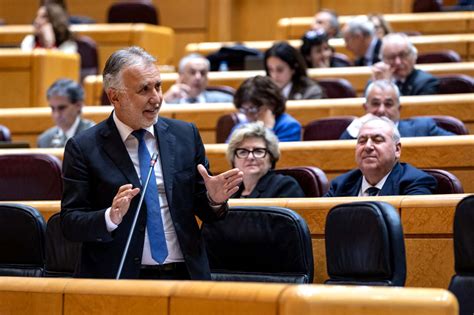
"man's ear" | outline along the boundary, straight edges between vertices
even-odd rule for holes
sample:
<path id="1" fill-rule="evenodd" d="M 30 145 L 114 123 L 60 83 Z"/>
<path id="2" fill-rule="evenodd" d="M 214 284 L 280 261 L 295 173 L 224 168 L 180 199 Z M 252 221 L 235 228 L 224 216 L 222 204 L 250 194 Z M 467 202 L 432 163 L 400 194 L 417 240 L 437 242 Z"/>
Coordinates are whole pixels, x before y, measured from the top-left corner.
<path id="1" fill-rule="evenodd" d="M 118 90 L 113 88 L 110 88 L 106 90 L 107 97 L 109 98 L 111 104 L 114 105 L 119 102 L 119 92 Z"/>
<path id="2" fill-rule="evenodd" d="M 363 103 L 363 108 L 365 113 L 367 113 L 367 103 Z"/>
<path id="3" fill-rule="evenodd" d="M 401 142 L 398 142 L 396 145 L 396 152 L 395 150 L 396 159 L 399 161 L 400 160 L 402 147 Z"/>

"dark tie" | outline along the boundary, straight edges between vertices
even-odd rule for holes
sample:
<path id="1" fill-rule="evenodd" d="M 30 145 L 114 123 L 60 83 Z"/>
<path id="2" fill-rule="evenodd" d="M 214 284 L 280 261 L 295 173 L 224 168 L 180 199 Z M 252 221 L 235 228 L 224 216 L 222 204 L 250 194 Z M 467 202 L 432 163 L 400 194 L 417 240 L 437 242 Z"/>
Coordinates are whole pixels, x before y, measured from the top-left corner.
<path id="1" fill-rule="evenodd" d="M 375 187 L 370 187 L 365 191 L 368 195 L 369 196 L 377 196 L 377 195 L 380 190 L 379 188 Z"/>
<path id="2" fill-rule="evenodd" d="M 395 83 L 397 86 L 399 90 L 400 94 L 402 94 L 403 82 L 399 80 L 398 79 Z"/>
<path id="3" fill-rule="evenodd" d="M 199 100 L 195 97 L 190 97 L 192 98 L 188 98 L 187 101 L 189 103 L 197 103 L 198 101 Z"/>
<path id="4" fill-rule="evenodd" d="M 146 190 L 144 199 L 147 207 L 147 230 L 149 239 L 152 258 L 159 263 L 163 263 L 168 254 L 161 213 L 161 209 L 158 197 L 158 189 L 154 172 L 152 172 L 151 175 L 147 190 Z M 145 183 L 150 168 L 151 158 L 145 142 L 144 137 L 146 130 L 141 129 L 132 132 L 132 135 L 138 139 L 139 143 L 138 150 L 140 171 L 140 175 L 142 186 L 142 190 Z"/>

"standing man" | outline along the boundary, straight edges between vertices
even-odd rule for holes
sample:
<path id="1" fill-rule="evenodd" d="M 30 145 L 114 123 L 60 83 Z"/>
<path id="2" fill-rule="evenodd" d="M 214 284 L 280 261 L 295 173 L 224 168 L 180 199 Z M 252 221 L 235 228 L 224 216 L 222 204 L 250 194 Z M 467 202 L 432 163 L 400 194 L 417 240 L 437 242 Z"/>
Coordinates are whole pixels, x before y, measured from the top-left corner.
<path id="1" fill-rule="evenodd" d="M 227 213 L 227 199 L 237 191 L 243 175 L 237 168 L 214 177 L 207 174 L 208 163 L 198 129 L 190 123 L 159 117 L 162 98 L 160 73 L 153 57 L 137 46 L 115 51 L 109 58 L 103 71 L 105 91 L 115 109 L 107 120 L 71 139 L 65 147 L 63 166 L 64 190 L 61 206 L 62 230 L 67 239 L 82 243 L 81 259 L 76 270 L 76 276 L 94 278 L 111 278 L 115 277 L 137 207 L 150 166 L 150 156 L 157 152 L 158 159 L 151 176 L 142 207 L 123 268 L 122 278 L 182 279 L 205 280 L 210 279 L 210 272 L 205 249 L 195 215 L 207 223 L 222 218 Z"/>
<path id="2" fill-rule="evenodd" d="M 84 92 L 81 86 L 72 80 L 68 79 L 60 79 L 53 83 L 49 88 L 47 92 L 47 99 L 52 113 L 52 117 L 55 123 L 54 127 L 48 129 L 39 136 L 37 142 L 37 146 L 41 148 L 56 147 L 64 147 L 67 140 L 80 132 L 93 126 L 94 122 L 81 118 L 81 114 L 84 98 Z"/>
<path id="3" fill-rule="evenodd" d="M 376 36 L 374 24 L 365 16 L 357 16 L 349 21 L 343 28 L 342 31 L 345 42 L 346 48 L 353 53 L 356 58 L 354 62 L 354 66 L 370 66 L 380 61 L 379 55 L 381 44 L 381 40 Z"/>
<path id="4" fill-rule="evenodd" d="M 205 89 L 208 87 L 208 73 L 210 69 L 210 64 L 209 60 L 201 55 L 193 53 L 182 58 L 179 64 L 179 76 L 177 82 L 172 86 L 168 90 L 164 95 L 165 102 L 170 104 L 177 103 L 181 104 L 192 103 L 228 103 L 233 101 L 233 95 L 218 91 L 209 91 Z"/>

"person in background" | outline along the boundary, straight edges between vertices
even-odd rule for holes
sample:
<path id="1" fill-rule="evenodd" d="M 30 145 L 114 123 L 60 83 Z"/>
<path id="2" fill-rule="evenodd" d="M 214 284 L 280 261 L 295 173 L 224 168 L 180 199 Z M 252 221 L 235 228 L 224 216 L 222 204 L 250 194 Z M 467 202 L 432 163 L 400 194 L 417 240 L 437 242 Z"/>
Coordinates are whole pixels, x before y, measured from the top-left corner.
<path id="1" fill-rule="evenodd" d="M 278 138 L 280 142 L 295 141 L 300 141 L 302 128 L 300 123 L 290 115 L 285 112 L 286 106 L 284 97 L 282 96 L 278 87 L 269 77 L 263 76 L 256 76 L 245 80 L 240 86 L 236 92 L 234 98 L 234 104 L 240 113 L 239 118 L 240 122 L 233 130 L 242 124 L 250 122 L 261 121 L 265 127 L 273 131 Z"/>
<path id="2" fill-rule="evenodd" d="M 357 142 L 355 150 L 355 158 L 358 168 L 337 177 L 331 182 L 329 191 L 324 197 L 363 196 L 409 195 L 430 195 L 435 191 L 437 184 L 436 179 L 422 171 L 406 163 L 400 163 L 401 149 L 400 134 L 391 120 L 385 117 L 375 117 L 364 123 L 360 130 L 357 138 Z"/>
<path id="3" fill-rule="evenodd" d="M 209 60 L 202 55 L 193 53 L 186 56 L 180 60 L 178 72 L 179 72 L 179 76 L 177 82 L 169 88 L 167 92 L 164 95 L 165 102 L 169 104 L 202 103 L 227 103 L 232 102 L 233 98 L 232 95 L 219 91 L 207 91 L 208 83 L 208 74 L 210 67 Z"/>
<path id="4" fill-rule="evenodd" d="M 327 9 L 323 9 L 315 14 L 313 22 L 310 29 L 317 31 L 322 30 L 327 34 L 329 38 L 334 38 L 339 37 L 339 25 L 338 16 L 336 12 L 332 10 Z"/>
<path id="5" fill-rule="evenodd" d="M 57 49 L 67 53 L 77 53 L 77 44 L 74 40 L 74 36 L 69 29 L 69 18 L 67 13 L 61 5 L 53 3 L 49 3 L 42 6 L 38 9 L 36 17 L 33 24 L 34 30 L 34 34 L 28 35 L 24 38 L 21 44 L 21 49 L 27 51 L 37 48 Z"/>
<path id="6" fill-rule="evenodd" d="M 260 122 L 255 122 L 242 125 L 234 131 L 228 145 L 226 155 L 227 159 L 232 167 L 237 168 L 243 172 L 243 181 L 239 189 L 231 198 L 278 198 L 305 197 L 304 192 L 297 182 L 293 177 L 280 174 L 276 174 L 273 170 L 280 156 L 277 136 Z"/>
<path id="7" fill-rule="evenodd" d="M 47 98 L 55 125 L 42 133 L 38 138 L 37 142 L 37 146 L 41 148 L 56 147 L 56 148 L 63 147 L 70 138 L 87 129 L 96 124 L 94 122 L 82 118 L 81 113 L 84 103 L 84 92 L 81 86 L 72 80 L 68 79 L 60 79 L 53 83 L 49 88 L 47 92 Z"/>
<path id="8" fill-rule="evenodd" d="M 343 27 L 342 31 L 345 43 L 347 49 L 353 53 L 356 58 L 354 62 L 354 66 L 370 66 L 380 61 L 379 55 L 381 44 L 381 40 L 376 35 L 374 26 L 367 16 L 357 16 L 347 22 L 347 24 Z"/>
<path id="9" fill-rule="evenodd" d="M 380 39 L 381 39 L 386 35 L 393 32 L 392 31 L 390 24 L 387 22 L 382 14 L 369 14 L 368 16 L 369 20 L 373 23 L 375 30 L 376 36 Z"/>
<path id="10" fill-rule="evenodd" d="M 347 63 L 340 59 L 334 57 L 334 49 L 329 45 L 328 40 L 329 39 L 327 35 L 324 31 L 319 31 L 311 30 L 306 32 L 302 38 L 302 44 L 300 48 L 301 54 L 304 58 L 309 69 L 310 68 L 318 68 L 339 67 L 343 67 L 350 66 L 350 63 Z"/>
<path id="11" fill-rule="evenodd" d="M 305 61 L 299 52 L 293 47 L 286 42 L 279 42 L 275 44 L 265 52 L 264 60 L 264 64 L 267 76 L 271 77 L 272 79 L 280 89 L 284 97 L 289 100 L 319 99 L 323 98 L 323 90 L 317 83 L 309 78 L 306 73 L 307 69 Z"/>

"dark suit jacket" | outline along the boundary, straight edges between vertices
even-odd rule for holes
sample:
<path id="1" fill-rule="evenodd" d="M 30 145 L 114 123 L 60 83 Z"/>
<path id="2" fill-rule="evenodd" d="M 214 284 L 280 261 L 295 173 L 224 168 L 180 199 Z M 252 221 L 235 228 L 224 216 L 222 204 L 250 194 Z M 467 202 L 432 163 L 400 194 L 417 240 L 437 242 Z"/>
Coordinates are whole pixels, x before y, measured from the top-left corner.
<path id="1" fill-rule="evenodd" d="M 416 168 L 406 163 L 397 163 L 395 165 L 379 193 L 380 196 L 389 195 L 423 195 L 432 194 L 436 188 L 437 183 L 435 178 Z M 324 197 L 358 196 L 358 194 L 362 184 L 362 173 L 359 169 L 355 169 L 337 177 L 332 182 L 329 190 Z"/>
<path id="2" fill-rule="evenodd" d="M 66 145 L 63 164 L 64 189 L 61 206 L 62 229 L 65 236 L 72 241 L 82 242 L 82 257 L 75 276 L 95 278 L 110 278 L 115 277 L 140 196 L 133 198 L 130 207 L 121 224 L 111 233 L 107 232 L 104 214 L 107 208 L 112 205 L 112 201 L 120 186 L 129 183 L 136 187 L 141 187 L 139 178 L 111 115 L 108 119 L 72 138 Z M 195 215 L 206 222 L 215 220 L 219 217 L 208 204 L 204 182 L 195 167 L 200 163 L 208 167 L 203 145 L 196 127 L 192 124 L 160 117 L 154 128 L 157 135 L 167 199 L 171 216 L 177 236 L 191 279 L 210 279 L 210 272 L 206 254 Z M 146 206 L 143 204 L 122 273 L 122 278 L 137 278 L 140 270 L 146 223 Z M 218 212 L 221 216 L 226 213 L 227 204 Z"/>
<path id="3" fill-rule="evenodd" d="M 372 65 L 380 61 L 379 55 L 381 46 L 382 43 L 380 39 L 377 39 L 371 59 L 372 63 L 370 64 Z M 364 56 L 355 60 L 354 65 L 355 66 L 366 66 L 368 65 L 367 61 Z"/>
<path id="4" fill-rule="evenodd" d="M 298 183 L 293 177 L 280 174 L 277 174 L 271 170 L 261 178 L 253 190 L 250 195 L 246 196 L 248 198 L 264 198 L 305 197 L 304 193 L 302 189 Z M 241 194 L 244 188 L 242 184 L 238 192 L 233 195 L 232 198 L 241 198 Z"/>
<path id="5" fill-rule="evenodd" d="M 406 79 L 399 87 L 401 95 L 407 96 L 410 95 L 428 95 L 437 94 L 439 85 L 439 79 L 430 74 L 422 70 L 414 69 Z"/>
<path id="6" fill-rule="evenodd" d="M 53 147 L 53 140 L 55 136 L 56 135 L 57 135 L 59 131 L 59 127 L 55 126 L 50 128 L 41 134 L 38 138 L 37 142 L 37 146 L 41 148 L 52 147 Z M 96 124 L 92 121 L 81 118 L 81 119 L 77 128 L 75 134 L 76 135 L 80 132 L 89 128 L 95 125 Z M 66 137 L 64 136 L 60 141 L 58 144 L 59 147 L 64 147 L 66 142 Z"/>
<path id="7" fill-rule="evenodd" d="M 445 130 L 437 126 L 436 122 L 430 118 L 426 118 L 420 117 L 418 118 L 408 119 L 399 121 L 398 128 L 401 137 L 412 137 L 435 136 L 447 136 L 456 135 L 453 133 Z M 341 135 L 340 139 L 353 139 L 346 130 Z"/>

